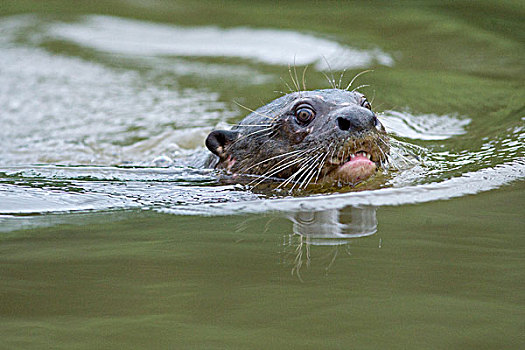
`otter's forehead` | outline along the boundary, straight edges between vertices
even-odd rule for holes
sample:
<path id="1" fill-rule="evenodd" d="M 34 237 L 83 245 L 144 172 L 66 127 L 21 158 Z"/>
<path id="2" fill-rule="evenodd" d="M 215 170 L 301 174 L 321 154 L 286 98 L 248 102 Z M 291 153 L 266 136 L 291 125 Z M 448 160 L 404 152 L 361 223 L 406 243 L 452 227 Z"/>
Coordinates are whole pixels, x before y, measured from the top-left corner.
<path id="1" fill-rule="evenodd" d="M 304 92 L 294 93 L 294 98 L 311 98 L 320 99 L 325 101 L 339 104 L 344 103 L 354 103 L 358 102 L 363 95 L 357 92 L 338 89 L 324 89 L 322 90 L 317 90 Z"/>
<path id="2" fill-rule="evenodd" d="M 284 106 L 297 100 L 306 99 L 310 99 L 331 104 L 340 105 L 357 104 L 364 95 L 358 92 L 336 89 L 320 89 L 322 90 L 304 91 L 294 92 L 281 97 L 269 104 L 276 104 L 274 105 Z"/>

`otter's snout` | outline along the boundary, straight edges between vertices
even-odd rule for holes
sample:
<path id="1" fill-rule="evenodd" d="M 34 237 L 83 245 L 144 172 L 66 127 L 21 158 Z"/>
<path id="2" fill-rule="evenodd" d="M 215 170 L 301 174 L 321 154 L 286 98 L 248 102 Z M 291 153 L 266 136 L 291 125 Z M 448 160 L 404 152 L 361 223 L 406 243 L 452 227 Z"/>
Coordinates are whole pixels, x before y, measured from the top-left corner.
<path id="1" fill-rule="evenodd" d="M 374 113 L 370 110 L 365 108 L 344 108 L 346 109 L 339 110 L 336 118 L 336 122 L 340 130 L 345 131 L 366 131 L 375 128 L 377 118 Z"/>

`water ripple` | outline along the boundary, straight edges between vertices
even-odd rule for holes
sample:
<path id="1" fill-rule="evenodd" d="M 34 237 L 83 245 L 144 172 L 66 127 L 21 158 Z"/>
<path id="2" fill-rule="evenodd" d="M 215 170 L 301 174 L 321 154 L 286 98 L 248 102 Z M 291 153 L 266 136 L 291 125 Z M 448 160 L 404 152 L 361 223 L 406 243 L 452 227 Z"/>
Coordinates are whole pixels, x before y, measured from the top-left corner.
<path id="1" fill-rule="evenodd" d="M 107 16 L 86 16 L 82 21 L 75 23 L 57 23 L 50 26 L 48 34 L 56 38 L 69 41 L 104 52 L 111 52 L 125 55 L 152 56 L 223 57 L 237 57 L 277 65 L 314 65 L 317 70 L 342 69 L 367 67 L 376 62 L 383 65 L 391 66 L 394 62 L 391 56 L 378 49 L 372 50 L 363 50 L 347 47 L 330 40 L 307 34 L 285 30 L 242 28 L 194 27 L 182 27 L 145 22 Z"/>
<path id="2" fill-rule="evenodd" d="M 292 198 L 286 193 L 257 194 L 242 186 L 226 184 L 215 171 L 200 168 L 207 153 L 203 148 L 204 139 L 213 126 L 237 115 L 220 98 L 219 93 L 178 86 L 176 81 L 166 85 L 164 80 L 151 80 L 138 69 L 118 68 L 44 50 L 46 40 L 66 40 L 88 49 L 120 54 L 122 59 L 138 56 L 173 61 L 165 55 L 239 57 L 272 64 L 288 64 L 298 50 L 309 54 L 295 58 L 298 65 L 314 63 L 318 70 L 325 70 L 325 55 L 334 69 L 341 68 L 333 56 L 339 55 L 346 68 L 378 63 L 392 65 L 391 57 L 381 52 L 356 50 L 325 39 L 297 32 L 242 28 L 223 29 L 210 27 L 186 28 L 101 16 L 88 16 L 79 21 L 67 23 L 27 16 L 0 19 L 0 74 L 1 138 L 0 163 L 0 218 L 33 214 L 132 209 L 157 211 L 176 214 L 223 215 L 272 211 L 297 212 L 339 209 L 347 206 L 408 204 L 447 199 L 494 189 L 525 177 L 523 117 L 515 121 L 510 113 L 504 125 L 476 139 L 477 146 L 461 146 L 461 137 L 476 138 L 475 117 L 457 115 L 417 114 L 386 110 L 380 117 L 392 136 L 392 153 L 389 171 L 382 175 L 379 186 L 335 194 L 302 193 Z M 213 64 L 175 61 L 179 71 L 189 70 L 204 75 Z M 257 81 L 258 73 L 247 64 L 244 68 Z M 248 41 L 244 48 L 238 42 Z M 230 72 L 221 68 L 222 75 Z"/>

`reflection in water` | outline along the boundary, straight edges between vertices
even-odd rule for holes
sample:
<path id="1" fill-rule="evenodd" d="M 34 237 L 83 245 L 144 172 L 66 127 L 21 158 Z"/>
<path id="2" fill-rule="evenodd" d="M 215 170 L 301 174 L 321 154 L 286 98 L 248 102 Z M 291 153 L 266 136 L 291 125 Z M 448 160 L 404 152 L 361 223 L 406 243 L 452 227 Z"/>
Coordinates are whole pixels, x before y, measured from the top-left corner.
<path id="1" fill-rule="evenodd" d="M 369 236 L 373 235 L 377 230 L 377 225 L 376 208 L 371 206 L 363 207 L 349 207 L 342 210 L 337 209 L 308 212 L 299 212 L 291 214 L 287 217 L 293 222 L 293 232 L 295 236 L 291 236 L 287 246 L 295 247 L 294 261 L 293 263 L 292 274 L 296 274 L 300 280 L 302 280 L 300 272 L 304 262 L 308 268 L 310 266 L 311 258 L 311 246 L 332 246 L 325 269 L 328 271 L 336 259 L 339 252 L 340 246 L 348 244 L 352 239 Z"/>
<path id="2" fill-rule="evenodd" d="M 348 243 L 349 239 L 373 235 L 377 230 L 376 207 L 356 207 L 354 208 L 346 208 L 344 211 L 335 209 L 312 212 L 298 212 L 288 217 L 293 223 L 293 232 L 297 235 L 302 236 L 307 244 L 318 245 L 339 245 Z"/>

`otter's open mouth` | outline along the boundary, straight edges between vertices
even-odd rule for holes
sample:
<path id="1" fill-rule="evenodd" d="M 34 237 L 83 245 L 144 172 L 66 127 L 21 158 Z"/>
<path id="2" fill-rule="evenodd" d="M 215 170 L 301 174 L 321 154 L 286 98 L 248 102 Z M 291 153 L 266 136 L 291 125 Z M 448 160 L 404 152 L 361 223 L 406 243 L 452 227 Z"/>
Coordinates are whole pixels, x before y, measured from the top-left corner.
<path id="1" fill-rule="evenodd" d="M 342 184 L 356 185 L 374 175 L 386 158 L 384 149 L 383 151 L 377 141 L 374 137 L 369 136 L 359 140 L 349 140 L 341 147 L 341 151 L 336 154 L 329 162 L 330 169 L 324 179 L 328 181 L 336 181 Z"/>
<path id="2" fill-rule="evenodd" d="M 356 184 L 368 178 L 374 174 L 378 168 L 375 162 L 374 162 L 371 154 L 365 151 L 361 151 L 351 154 L 341 162 L 334 164 L 336 167 L 331 173 L 331 178 L 345 183 Z"/>

